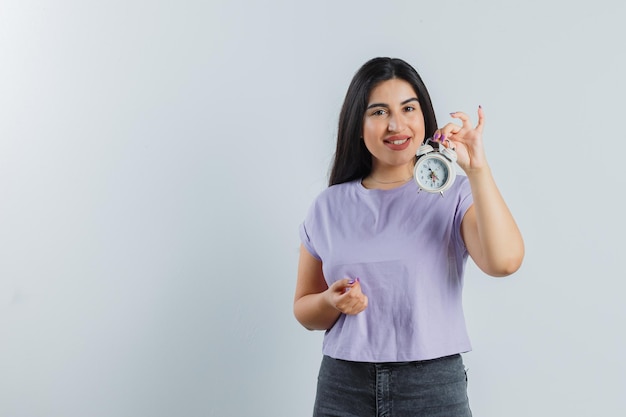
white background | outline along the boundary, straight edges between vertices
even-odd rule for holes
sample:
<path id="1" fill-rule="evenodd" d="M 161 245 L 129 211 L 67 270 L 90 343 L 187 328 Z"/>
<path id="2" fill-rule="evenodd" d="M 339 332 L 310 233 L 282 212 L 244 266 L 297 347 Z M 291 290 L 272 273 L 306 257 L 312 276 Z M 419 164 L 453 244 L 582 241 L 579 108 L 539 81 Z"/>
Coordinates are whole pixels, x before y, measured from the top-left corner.
<path id="1" fill-rule="evenodd" d="M 350 79 L 361 64 L 375 56 L 401 57 L 417 67 L 430 90 L 440 125 L 449 121 L 448 112 L 462 110 L 473 114 L 480 103 L 486 112 L 485 143 L 495 177 L 524 234 L 528 254 L 518 274 L 503 280 L 486 277 L 470 262 L 466 278 L 465 309 L 474 351 L 465 356 L 473 415 L 495 417 L 623 415 L 626 411 L 624 272 L 624 98 L 626 94 L 623 20 L 626 4 L 622 1 L 363 1 L 267 2 L 108 0 L 0 0 L 0 417 L 310 416 L 321 352 L 322 333 L 305 331 L 293 318 L 292 305 L 299 241 L 297 229 L 314 197 L 325 187 L 333 151 L 338 112 Z"/>

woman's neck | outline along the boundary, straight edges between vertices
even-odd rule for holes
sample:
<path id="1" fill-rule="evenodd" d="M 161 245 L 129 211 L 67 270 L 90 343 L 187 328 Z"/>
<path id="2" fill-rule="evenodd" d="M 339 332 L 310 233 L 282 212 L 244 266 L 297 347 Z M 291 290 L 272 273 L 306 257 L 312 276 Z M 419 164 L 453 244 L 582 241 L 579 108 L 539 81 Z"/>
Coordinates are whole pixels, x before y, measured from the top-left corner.
<path id="1" fill-rule="evenodd" d="M 405 184 L 413 178 L 413 172 L 412 167 L 404 166 L 406 167 L 399 167 L 392 169 L 373 169 L 369 175 L 362 179 L 362 184 L 365 188 L 372 189 L 393 189 Z"/>

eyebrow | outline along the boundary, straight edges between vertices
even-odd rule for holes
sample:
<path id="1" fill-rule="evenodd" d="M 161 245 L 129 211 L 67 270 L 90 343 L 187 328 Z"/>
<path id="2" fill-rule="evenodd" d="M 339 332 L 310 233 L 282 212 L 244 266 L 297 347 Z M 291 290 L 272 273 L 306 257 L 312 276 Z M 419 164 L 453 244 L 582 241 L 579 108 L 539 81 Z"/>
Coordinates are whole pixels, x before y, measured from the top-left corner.
<path id="1" fill-rule="evenodd" d="M 373 103 L 369 105 L 368 105 L 366 109 L 367 110 L 371 108 L 378 107 L 382 107 L 389 108 L 389 105 L 384 103 Z M 416 97 L 412 97 L 402 102 L 401 105 L 404 105 L 410 102 L 415 101 L 419 102 L 419 101 Z"/>

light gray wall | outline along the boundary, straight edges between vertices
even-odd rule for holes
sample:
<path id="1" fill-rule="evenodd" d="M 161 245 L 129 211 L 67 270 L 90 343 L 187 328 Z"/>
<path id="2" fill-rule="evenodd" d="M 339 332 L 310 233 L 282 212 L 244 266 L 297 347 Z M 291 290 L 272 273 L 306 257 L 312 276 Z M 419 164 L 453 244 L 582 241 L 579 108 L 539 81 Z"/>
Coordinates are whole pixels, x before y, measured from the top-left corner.
<path id="1" fill-rule="evenodd" d="M 373 56 L 398 56 L 414 64 L 431 90 L 440 123 L 449 121 L 448 112 L 484 107 L 487 119 L 485 141 L 493 172 L 526 238 L 527 256 L 521 271 L 506 280 L 489 279 L 470 263 L 464 303 L 475 351 L 466 355 L 474 415 L 488 417 L 622 415 L 626 410 L 623 244 L 624 221 L 624 99 L 626 95 L 623 18 L 626 7 L 623 1 L 380 1 L 302 2 L 4 0 L 0 1 L 0 417 L 310 416 L 323 334 L 307 332 L 296 323 L 291 310 L 299 243 L 297 228 L 314 196 L 323 189 L 332 155 L 338 111 L 350 78 L 361 64 Z"/>

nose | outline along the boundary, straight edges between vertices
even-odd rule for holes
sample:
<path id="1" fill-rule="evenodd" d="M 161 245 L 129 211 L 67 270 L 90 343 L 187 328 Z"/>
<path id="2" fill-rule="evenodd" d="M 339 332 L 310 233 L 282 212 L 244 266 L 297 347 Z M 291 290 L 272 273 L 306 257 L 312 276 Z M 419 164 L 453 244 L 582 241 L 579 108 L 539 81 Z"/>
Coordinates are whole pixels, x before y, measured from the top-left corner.
<path id="1" fill-rule="evenodd" d="M 403 130 L 404 130 L 405 124 L 403 119 L 401 115 L 400 115 L 396 114 L 392 114 L 389 120 L 388 127 L 388 131 L 393 132 L 399 132 Z"/>

